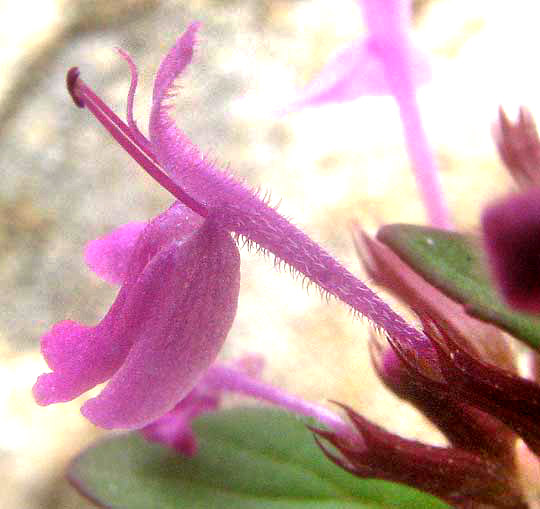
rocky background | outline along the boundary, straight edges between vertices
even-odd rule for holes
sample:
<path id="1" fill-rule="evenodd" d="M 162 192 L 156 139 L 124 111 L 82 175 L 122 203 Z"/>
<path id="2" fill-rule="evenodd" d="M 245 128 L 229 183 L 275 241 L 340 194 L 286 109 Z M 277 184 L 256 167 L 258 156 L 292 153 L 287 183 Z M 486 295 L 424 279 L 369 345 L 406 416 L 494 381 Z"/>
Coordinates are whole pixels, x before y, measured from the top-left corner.
<path id="1" fill-rule="evenodd" d="M 135 111 L 141 127 L 146 124 L 153 74 L 166 50 L 193 19 L 203 22 L 196 58 L 182 82 L 176 110 L 178 122 L 201 148 L 254 186 L 269 190 L 282 211 L 362 277 L 349 234 L 349 221 L 354 218 L 371 231 L 384 222 L 424 222 L 423 214 L 405 152 L 396 106 L 390 98 L 364 98 L 353 103 L 309 110 L 281 119 L 271 113 L 312 77 L 333 53 L 363 32 L 361 15 L 353 0 L 17 0 L 0 1 L 0 165 L 3 177 L 0 192 L 0 474 L 0 507 L 15 509 L 90 508 L 62 478 L 68 460 L 101 433 L 79 415 L 80 401 L 48 408 L 37 407 L 29 394 L 36 377 L 47 368 L 38 353 L 39 338 L 54 322 L 67 318 L 93 324 L 107 311 L 115 292 L 86 269 L 81 254 L 86 242 L 127 221 L 147 219 L 165 208 L 172 199 L 142 172 L 85 111 L 74 108 L 64 86 L 66 69 L 78 64 L 84 77 L 119 113 L 124 110 L 129 78 L 128 68 L 113 50 L 118 45 L 130 52 L 140 67 L 141 81 Z M 415 34 L 421 45 L 433 55 L 434 79 L 419 95 L 426 126 L 441 168 L 443 184 L 458 228 L 475 231 L 482 206 L 508 189 L 509 181 L 497 157 L 489 132 L 501 102 L 513 114 L 520 103 L 540 114 L 538 2 L 531 0 L 435 0 L 415 2 Z M 373 376 L 366 348 L 369 326 L 336 302 L 325 303 L 316 290 L 307 291 L 285 271 L 277 272 L 270 260 L 244 250 L 239 313 L 223 353 L 225 360 L 249 352 L 262 352 L 267 358 L 266 379 L 320 403 L 330 399 L 345 402 L 399 433 L 440 443 L 441 439 L 410 407 L 389 396 Z"/>

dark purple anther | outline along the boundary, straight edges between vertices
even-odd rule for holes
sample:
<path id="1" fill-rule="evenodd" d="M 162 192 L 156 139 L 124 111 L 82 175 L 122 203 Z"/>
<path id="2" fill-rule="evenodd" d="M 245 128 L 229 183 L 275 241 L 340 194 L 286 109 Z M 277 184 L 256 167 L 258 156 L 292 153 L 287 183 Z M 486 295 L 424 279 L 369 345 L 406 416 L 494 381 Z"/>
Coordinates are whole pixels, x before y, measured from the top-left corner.
<path id="1" fill-rule="evenodd" d="M 75 104 L 80 108 L 84 108 L 85 106 L 83 99 L 80 95 L 76 85 L 80 74 L 78 67 L 73 67 L 69 69 L 67 74 L 66 79 L 67 88 Z"/>

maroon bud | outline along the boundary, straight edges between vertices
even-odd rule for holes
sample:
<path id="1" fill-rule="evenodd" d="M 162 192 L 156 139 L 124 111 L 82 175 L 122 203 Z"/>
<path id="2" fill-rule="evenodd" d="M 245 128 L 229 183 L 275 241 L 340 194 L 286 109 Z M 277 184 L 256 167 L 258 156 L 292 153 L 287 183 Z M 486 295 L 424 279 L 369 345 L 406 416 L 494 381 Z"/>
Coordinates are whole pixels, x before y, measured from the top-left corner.
<path id="1" fill-rule="evenodd" d="M 540 313 L 540 188 L 535 188 L 520 194 L 508 197 L 486 208 L 482 216 L 482 223 L 485 247 L 495 280 L 503 296 L 509 305 L 519 310 L 536 313 Z"/>
<path id="2" fill-rule="evenodd" d="M 455 398 L 460 399 L 497 418 L 522 438 L 527 445 L 535 454 L 540 455 L 540 385 L 482 361 L 472 356 L 453 340 L 452 336 L 445 330 L 434 323 L 426 320 L 424 331 L 432 341 L 439 354 L 439 364 L 443 374 Z"/>
<path id="3" fill-rule="evenodd" d="M 457 507 L 478 507 L 477 503 L 503 508 L 526 508 L 517 483 L 502 465 L 484 456 L 452 447 L 442 447 L 427 445 L 413 440 L 409 440 L 387 431 L 365 419 L 349 407 L 343 406 L 358 434 L 358 438 L 344 437 L 335 433 L 319 430 L 313 430 L 317 436 L 317 442 L 329 459 L 358 477 L 380 479 L 402 483 L 440 497 Z M 339 451 L 339 455 L 328 448 L 323 439 Z"/>

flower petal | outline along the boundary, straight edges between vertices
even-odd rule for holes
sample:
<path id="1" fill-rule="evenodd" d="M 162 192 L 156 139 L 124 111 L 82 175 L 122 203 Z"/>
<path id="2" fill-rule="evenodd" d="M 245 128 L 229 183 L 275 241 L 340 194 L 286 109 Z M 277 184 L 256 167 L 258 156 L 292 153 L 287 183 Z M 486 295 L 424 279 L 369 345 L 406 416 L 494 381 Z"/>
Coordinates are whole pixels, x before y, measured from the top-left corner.
<path id="1" fill-rule="evenodd" d="M 45 405 L 53 403 L 69 401 L 109 378 L 120 365 L 129 348 L 129 343 L 125 341 L 109 343 L 110 336 L 106 333 L 111 327 L 111 318 L 120 306 L 120 302 L 125 298 L 125 294 L 120 294 L 110 311 L 97 327 L 89 327 L 70 321 L 64 321 L 57 324 L 46 334 L 41 338 L 41 347 L 42 353 L 48 365 L 54 372 L 39 376 L 33 388 L 33 394 L 38 404 Z"/>
<path id="2" fill-rule="evenodd" d="M 153 220 L 140 235 L 131 257 L 123 285 L 109 311 L 97 326 L 91 327 L 68 321 L 58 323 L 46 334 L 42 337 L 41 344 L 42 353 L 53 373 L 48 373 L 40 376 L 34 387 L 34 395 L 38 403 L 43 405 L 70 400 L 111 377 L 124 361 L 133 343 L 139 339 L 141 325 L 152 310 L 147 301 L 141 300 L 142 283 L 139 278 L 144 272 L 149 261 L 162 249 L 186 238 L 201 224 L 201 219 L 182 205 L 177 204 Z"/>
<path id="3" fill-rule="evenodd" d="M 484 241 L 487 253 L 495 279 L 503 296 L 509 305 L 519 310 L 535 313 L 540 313 L 540 189 L 534 188 L 526 192 L 506 198 L 490 206 L 484 210 L 482 217 L 482 224 L 484 235 Z"/>
<path id="4" fill-rule="evenodd" d="M 173 243 L 164 248 L 150 261 L 137 281 L 137 287 L 133 292 L 133 307 L 140 307 L 136 331 L 137 339 L 119 370 L 114 375 L 99 396 L 86 402 L 81 411 L 90 420 L 103 428 L 136 428 L 148 424 L 168 411 L 191 390 L 217 356 L 235 316 L 239 285 L 239 252 L 229 233 L 214 226 L 209 218 L 199 230 L 183 243 Z"/>
<path id="5" fill-rule="evenodd" d="M 389 85 L 387 78 L 387 70 L 375 43 L 371 37 L 367 39 L 356 41 L 349 47 L 337 54 L 288 106 L 279 111 L 280 114 L 290 113 L 308 107 L 318 106 L 330 102 L 341 102 L 353 100 L 362 96 L 391 95 L 394 91 Z M 419 86 L 425 84 L 431 78 L 431 72 L 427 57 L 420 50 L 414 49 L 411 53 L 411 72 L 414 85 Z"/>
<path id="6" fill-rule="evenodd" d="M 150 424 L 141 429 L 142 435 L 148 440 L 166 445 L 187 456 L 194 456 L 197 451 L 197 442 L 192 427 L 192 421 L 201 414 L 218 409 L 220 402 L 220 390 L 216 388 L 209 388 L 205 390 L 204 378 L 192 390 L 188 395 L 184 398 L 169 412 Z"/>
<path id="7" fill-rule="evenodd" d="M 152 147 L 159 162 L 165 171 L 189 196 L 204 205 L 215 206 L 234 197 L 235 202 L 242 201 L 243 197 L 252 198 L 252 193 L 227 173 L 220 170 L 206 158 L 202 156 L 199 150 L 175 124 L 169 114 L 169 109 L 166 102 L 174 96 L 174 81 L 191 61 L 198 23 L 193 23 L 177 41 L 161 63 L 154 84 L 153 102 L 149 126 L 149 133 Z M 234 192 L 239 191 L 240 195 Z"/>
<path id="8" fill-rule="evenodd" d="M 129 261 L 138 239 L 148 222 L 131 222 L 120 227 L 107 235 L 94 240 L 87 244 L 84 254 L 85 261 L 89 268 L 104 280 L 112 284 L 120 284 L 124 281 L 128 268 Z"/>

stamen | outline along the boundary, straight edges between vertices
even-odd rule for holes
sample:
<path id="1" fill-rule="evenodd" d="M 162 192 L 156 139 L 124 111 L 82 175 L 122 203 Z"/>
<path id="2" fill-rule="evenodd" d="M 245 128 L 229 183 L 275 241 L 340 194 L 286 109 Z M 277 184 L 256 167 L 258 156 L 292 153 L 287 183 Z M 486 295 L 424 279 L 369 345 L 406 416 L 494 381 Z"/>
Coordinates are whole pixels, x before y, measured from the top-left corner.
<path id="1" fill-rule="evenodd" d="M 194 199 L 172 180 L 160 167 L 155 156 L 150 150 L 151 144 L 138 130 L 134 131 L 127 125 L 81 80 L 78 68 L 71 68 L 67 74 L 66 80 L 68 90 L 75 104 L 81 108 L 86 107 L 129 155 L 154 179 L 180 201 L 195 212 L 203 217 L 207 217 L 209 212 L 207 207 Z"/>

